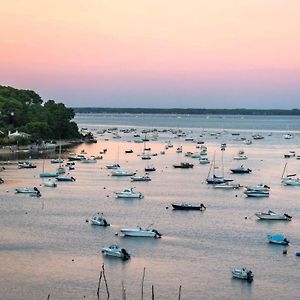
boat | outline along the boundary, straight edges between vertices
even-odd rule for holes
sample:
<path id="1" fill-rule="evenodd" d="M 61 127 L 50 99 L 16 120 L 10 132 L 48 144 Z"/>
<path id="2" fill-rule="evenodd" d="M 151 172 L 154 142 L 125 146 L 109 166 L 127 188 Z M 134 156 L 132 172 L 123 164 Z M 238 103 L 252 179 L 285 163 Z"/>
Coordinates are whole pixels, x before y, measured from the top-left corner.
<path id="1" fill-rule="evenodd" d="M 184 202 L 180 203 L 173 203 L 171 204 L 174 210 L 201 210 L 201 211 L 206 209 L 206 208 L 203 203 L 199 204 L 194 204 L 187 202 Z"/>
<path id="2" fill-rule="evenodd" d="M 112 171 L 111 175 L 114 176 L 132 176 L 136 174 L 136 172 L 129 171 L 124 169 L 118 169 L 113 171 Z"/>
<path id="3" fill-rule="evenodd" d="M 19 162 L 18 163 L 18 167 L 19 169 L 26 168 L 24 169 L 32 168 L 36 168 L 36 164 L 31 162 L 25 161 L 21 161 Z"/>
<path id="4" fill-rule="evenodd" d="M 37 187 L 30 188 L 24 187 L 22 188 L 17 188 L 15 189 L 16 193 L 34 194 L 38 196 L 41 196 L 41 194 Z"/>
<path id="5" fill-rule="evenodd" d="M 121 192 L 116 192 L 116 197 L 119 198 L 141 198 L 139 199 L 143 198 L 143 197 L 142 193 L 138 192 L 136 192 L 132 189 L 134 188 L 127 188 L 125 189 Z"/>
<path id="6" fill-rule="evenodd" d="M 252 144 L 252 140 L 248 139 L 246 140 L 244 140 L 244 144 L 247 145 L 251 145 Z"/>
<path id="7" fill-rule="evenodd" d="M 125 150 L 125 153 L 130 154 L 128 153 L 133 153 L 133 150 L 131 149 L 127 150 Z"/>
<path id="8" fill-rule="evenodd" d="M 248 186 L 244 187 L 247 189 L 245 190 L 264 191 L 270 191 L 270 187 L 267 185 L 263 184 L 259 184 L 255 186 Z"/>
<path id="9" fill-rule="evenodd" d="M 103 213 L 100 214 L 98 213 L 92 217 L 91 221 L 91 225 L 104 226 L 104 227 L 109 226 L 110 226 L 110 225 L 103 216 Z"/>
<path id="10" fill-rule="evenodd" d="M 245 168 L 242 164 L 241 166 L 236 168 L 230 169 L 233 174 L 248 174 L 252 172 L 252 170 L 248 168 Z"/>
<path id="11" fill-rule="evenodd" d="M 114 169 L 115 170 L 120 168 L 120 165 L 118 164 L 112 164 L 110 165 L 106 165 L 106 168 L 109 169 Z"/>
<path id="12" fill-rule="evenodd" d="M 83 163 L 97 163 L 97 159 L 94 157 L 86 157 L 80 161 Z"/>
<path id="13" fill-rule="evenodd" d="M 233 277 L 236 278 L 245 280 L 250 281 L 252 281 L 254 276 L 252 271 L 245 268 L 239 269 L 240 268 L 235 268 L 231 270 L 232 274 Z"/>
<path id="14" fill-rule="evenodd" d="M 145 172 L 151 172 L 156 171 L 156 168 L 152 165 L 147 165 L 149 166 L 145 167 L 144 171 L 145 169 Z"/>
<path id="15" fill-rule="evenodd" d="M 59 174 L 56 172 L 45 172 L 45 160 L 43 160 L 42 171 L 43 172 L 39 174 L 39 177 L 42 178 L 57 177 Z"/>
<path id="16" fill-rule="evenodd" d="M 281 183 L 285 185 L 292 186 L 300 186 L 300 178 L 296 177 L 296 174 L 286 174 L 288 175 L 284 176 L 286 170 L 287 164 L 287 162 L 286 162 L 284 167 L 281 179 Z"/>
<path id="17" fill-rule="evenodd" d="M 193 168 L 194 165 L 190 163 L 186 162 L 183 162 L 179 164 L 174 164 L 173 167 L 176 168 L 182 168 L 186 169 L 189 168 Z"/>
<path id="18" fill-rule="evenodd" d="M 121 248 L 117 245 L 111 245 L 111 246 L 103 248 L 102 249 L 101 251 L 103 254 L 115 257 L 122 258 L 123 260 L 127 260 L 129 259 L 131 255 L 130 254 L 126 249 L 122 248 Z"/>
<path id="19" fill-rule="evenodd" d="M 209 159 L 205 156 L 200 156 L 199 161 L 200 164 L 209 164 L 210 163 Z"/>
<path id="20" fill-rule="evenodd" d="M 257 190 L 248 190 L 248 189 L 244 191 L 244 194 L 248 197 L 269 197 L 269 191 Z"/>
<path id="21" fill-rule="evenodd" d="M 4 182 L 4 181 L 0 176 L 0 184 L 3 184 Z"/>
<path id="22" fill-rule="evenodd" d="M 183 151 L 182 146 L 180 146 L 176 149 L 176 153 L 182 153 Z"/>
<path id="23" fill-rule="evenodd" d="M 151 179 L 149 175 L 147 174 L 149 173 L 145 173 L 145 175 L 141 176 L 135 176 L 131 177 L 131 180 L 132 182 L 137 181 L 151 181 Z"/>
<path id="24" fill-rule="evenodd" d="M 241 187 L 240 184 L 236 184 L 232 182 L 223 182 L 225 183 L 215 184 L 214 183 L 214 188 L 221 189 L 239 189 Z"/>
<path id="25" fill-rule="evenodd" d="M 270 235 L 271 234 L 267 235 L 267 236 L 269 243 L 279 244 L 282 245 L 288 245 L 289 243 L 289 242 L 285 236 L 280 234 L 274 235 Z"/>
<path id="26" fill-rule="evenodd" d="M 124 228 L 120 229 L 121 233 L 122 233 L 126 236 L 137 237 L 148 237 L 161 238 L 162 235 L 155 229 L 143 229 L 140 227 L 136 228 Z"/>
<path id="27" fill-rule="evenodd" d="M 237 160 L 246 160 L 248 158 L 245 154 L 244 150 L 239 150 L 237 156 L 236 156 L 232 159 Z"/>
<path id="28" fill-rule="evenodd" d="M 71 176 L 67 176 L 67 175 L 65 176 L 57 176 L 56 179 L 57 181 L 66 182 L 73 182 L 77 180 L 73 177 Z"/>
<path id="29" fill-rule="evenodd" d="M 51 162 L 53 164 L 63 163 L 65 161 L 62 159 L 58 158 L 56 159 L 52 159 Z"/>
<path id="30" fill-rule="evenodd" d="M 292 217 L 285 213 L 281 214 L 278 214 L 270 210 L 267 212 L 259 212 L 254 214 L 260 219 L 263 220 L 284 220 L 291 221 Z"/>
<path id="31" fill-rule="evenodd" d="M 44 183 L 44 186 L 47 187 L 57 187 L 57 183 L 53 181 L 50 179 Z"/>
<path id="32" fill-rule="evenodd" d="M 64 168 L 61 164 L 57 169 L 57 173 L 58 175 L 63 174 L 66 172 L 65 166 Z"/>

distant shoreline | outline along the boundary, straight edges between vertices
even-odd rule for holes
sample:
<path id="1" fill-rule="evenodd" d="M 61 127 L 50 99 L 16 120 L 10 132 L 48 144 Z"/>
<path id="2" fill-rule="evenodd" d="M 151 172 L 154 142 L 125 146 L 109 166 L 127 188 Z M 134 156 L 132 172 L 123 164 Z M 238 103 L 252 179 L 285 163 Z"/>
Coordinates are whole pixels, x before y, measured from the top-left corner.
<path id="1" fill-rule="evenodd" d="M 72 107 L 75 113 L 112 113 L 119 114 L 123 113 L 134 114 L 174 114 L 197 115 L 242 115 L 273 116 L 271 115 L 278 116 L 300 116 L 300 109 L 289 109 L 291 110 L 283 109 L 245 109 L 241 108 L 233 109 L 211 109 L 177 108 L 164 109 L 160 108 L 113 108 L 91 107 Z"/>

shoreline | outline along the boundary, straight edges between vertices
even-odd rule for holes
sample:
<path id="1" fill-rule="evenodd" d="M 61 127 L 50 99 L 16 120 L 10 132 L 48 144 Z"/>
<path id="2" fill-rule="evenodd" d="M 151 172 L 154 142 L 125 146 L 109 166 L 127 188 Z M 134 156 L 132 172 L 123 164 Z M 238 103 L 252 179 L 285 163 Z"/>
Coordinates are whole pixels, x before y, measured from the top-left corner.
<path id="1" fill-rule="evenodd" d="M 37 153 L 43 151 L 55 151 L 58 147 L 67 148 L 81 144 L 84 141 L 80 140 L 58 140 L 57 139 L 56 144 L 51 144 L 48 148 L 38 147 L 34 144 L 18 146 L 15 145 L 11 146 L 2 146 L 0 149 L 0 155 L 7 155 L 15 153 L 32 152 Z"/>

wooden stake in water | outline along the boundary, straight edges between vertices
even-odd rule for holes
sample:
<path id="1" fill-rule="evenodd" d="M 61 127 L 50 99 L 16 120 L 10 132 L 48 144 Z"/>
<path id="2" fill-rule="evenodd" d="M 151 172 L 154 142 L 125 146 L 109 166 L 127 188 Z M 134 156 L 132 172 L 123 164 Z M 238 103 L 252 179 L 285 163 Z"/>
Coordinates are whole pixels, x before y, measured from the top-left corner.
<path id="1" fill-rule="evenodd" d="M 110 296 L 107 282 L 105 274 L 104 264 L 103 264 L 100 272 L 98 284 L 97 295 L 99 299 L 100 287 L 102 277 L 102 275 L 105 283 L 107 295 L 107 298 L 108 300 Z"/>
<path id="2" fill-rule="evenodd" d="M 181 298 L 181 290 L 182 286 L 180 285 L 179 289 L 178 300 L 182 299 Z"/>
<path id="3" fill-rule="evenodd" d="M 154 297 L 154 286 L 152 284 L 152 300 L 156 299 Z"/>
<path id="4" fill-rule="evenodd" d="M 143 270 L 142 283 L 141 298 L 141 300 L 143 300 L 144 292 L 144 285 L 145 271 L 145 266 Z"/>
<path id="5" fill-rule="evenodd" d="M 126 291 L 124 287 L 124 283 L 122 280 L 122 300 L 126 300 Z"/>

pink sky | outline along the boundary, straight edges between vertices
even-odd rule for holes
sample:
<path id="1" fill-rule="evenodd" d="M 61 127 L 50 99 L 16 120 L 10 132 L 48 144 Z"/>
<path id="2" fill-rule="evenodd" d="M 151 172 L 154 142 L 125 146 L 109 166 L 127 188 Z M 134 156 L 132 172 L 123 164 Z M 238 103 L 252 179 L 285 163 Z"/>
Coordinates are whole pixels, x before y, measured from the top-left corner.
<path id="1" fill-rule="evenodd" d="M 8 1 L 1 5 L 0 16 L 0 84 L 37 90 L 44 99 L 54 98 L 71 106 L 89 106 L 196 107 L 297 107 L 300 97 L 300 0 L 209 0 L 172 1 L 168 0 L 59 0 L 16 0 Z"/>

